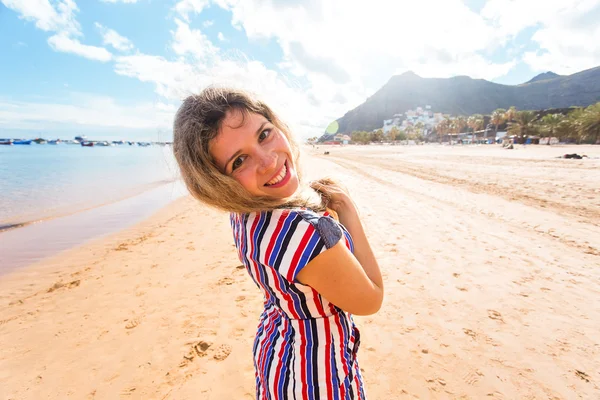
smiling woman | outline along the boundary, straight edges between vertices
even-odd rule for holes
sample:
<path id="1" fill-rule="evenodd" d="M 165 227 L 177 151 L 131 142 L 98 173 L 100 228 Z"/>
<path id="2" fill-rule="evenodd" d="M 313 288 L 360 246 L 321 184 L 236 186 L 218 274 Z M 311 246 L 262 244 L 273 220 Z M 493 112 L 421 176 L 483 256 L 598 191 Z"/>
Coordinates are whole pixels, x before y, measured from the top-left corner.
<path id="1" fill-rule="evenodd" d="M 366 399 L 357 357 L 361 336 L 350 314 L 368 315 L 377 312 L 384 298 L 381 273 L 365 234 L 354 202 L 341 186 L 330 180 L 322 180 L 304 186 L 299 171 L 299 149 L 291 133 L 267 105 L 240 91 L 210 87 L 198 95 L 186 98 L 176 116 L 174 126 L 174 151 L 185 181 L 191 193 L 201 201 L 229 212 L 238 255 L 250 276 L 263 292 L 266 301 L 253 347 L 256 376 L 256 398 Z"/>

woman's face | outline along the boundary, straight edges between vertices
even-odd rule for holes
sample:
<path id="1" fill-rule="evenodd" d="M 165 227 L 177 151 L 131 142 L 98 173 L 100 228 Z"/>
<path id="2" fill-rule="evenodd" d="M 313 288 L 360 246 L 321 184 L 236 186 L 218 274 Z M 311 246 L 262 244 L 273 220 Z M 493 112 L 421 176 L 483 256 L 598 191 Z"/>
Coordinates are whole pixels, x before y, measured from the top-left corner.
<path id="1" fill-rule="evenodd" d="M 264 196 L 281 199 L 292 196 L 299 186 L 299 182 L 290 145 L 284 134 L 260 114 L 250 113 L 244 114 L 238 110 L 233 109 L 227 113 L 217 137 L 211 141 L 209 148 L 211 154 L 221 172 L 232 177 L 242 185 L 251 195 Z"/>

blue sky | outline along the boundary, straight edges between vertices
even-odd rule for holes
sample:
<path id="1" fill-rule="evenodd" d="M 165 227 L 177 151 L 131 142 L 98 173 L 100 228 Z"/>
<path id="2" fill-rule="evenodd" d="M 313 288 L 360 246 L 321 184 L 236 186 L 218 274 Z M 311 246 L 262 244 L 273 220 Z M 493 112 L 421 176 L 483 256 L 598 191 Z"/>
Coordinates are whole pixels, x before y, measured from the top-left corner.
<path id="1" fill-rule="evenodd" d="M 84 0 L 0 0 L 0 50 L 4 61 L 0 65 L 0 136 L 70 137 L 74 133 L 85 133 L 96 138 L 132 137 L 141 139 L 170 138 L 172 117 L 182 98 L 210 84 L 226 84 L 254 91 L 277 109 L 301 137 L 319 135 L 330 122 L 363 102 L 395 74 L 411 70 L 424 77 L 445 77 L 467 75 L 504 84 L 519 84 L 546 70 L 568 75 L 600 64 L 600 0 L 461 0 L 399 2 L 393 6 L 389 1 L 315 0 Z"/>

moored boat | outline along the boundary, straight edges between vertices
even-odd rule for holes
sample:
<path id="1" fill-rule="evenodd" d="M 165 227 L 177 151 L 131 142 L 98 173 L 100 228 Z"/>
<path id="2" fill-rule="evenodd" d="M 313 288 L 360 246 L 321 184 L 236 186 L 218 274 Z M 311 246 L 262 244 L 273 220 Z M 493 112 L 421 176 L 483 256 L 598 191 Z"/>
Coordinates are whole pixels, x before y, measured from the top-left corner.
<path id="1" fill-rule="evenodd" d="M 94 146 L 94 142 L 86 141 L 82 141 L 81 144 L 81 146 L 86 147 L 92 147 Z"/>
<path id="2" fill-rule="evenodd" d="M 0 139 L 0 145 L 13 145 L 13 140 L 11 139 Z"/>
<path id="3" fill-rule="evenodd" d="M 13 143 L 13 144 L 18 145 L 30 145 L 32 141 L 33 140 L 25 140 L 21 139 L 19 140 L 15 140 Z"/>

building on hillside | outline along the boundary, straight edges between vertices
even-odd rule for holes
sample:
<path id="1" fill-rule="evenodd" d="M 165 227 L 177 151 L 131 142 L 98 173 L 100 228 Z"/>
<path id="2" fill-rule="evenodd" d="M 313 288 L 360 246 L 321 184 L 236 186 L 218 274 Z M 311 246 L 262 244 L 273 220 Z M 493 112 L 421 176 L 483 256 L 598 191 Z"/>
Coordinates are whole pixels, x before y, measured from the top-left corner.
<path id="1" fill-rule="evenodd" d="M 336 134 L 331 138 L 329 138 L 329 140 L 324 141 L 323 144 L 330 145 L 345 145 L 350 144 L 351 140 L 351 136 L 344 134 Z"/>
<path id="2" fill-rule="evenodd" d="M 394 116 L 390 119 L 389 119 L 383 121 L 383 126 L 382 131 L 383 129 L 384 134 L 386 134 L 394 127 L 398 128 L 396 129 L 401 129 L 402 124 L 403 116 L 402 114 L 394 114 Z"/>

